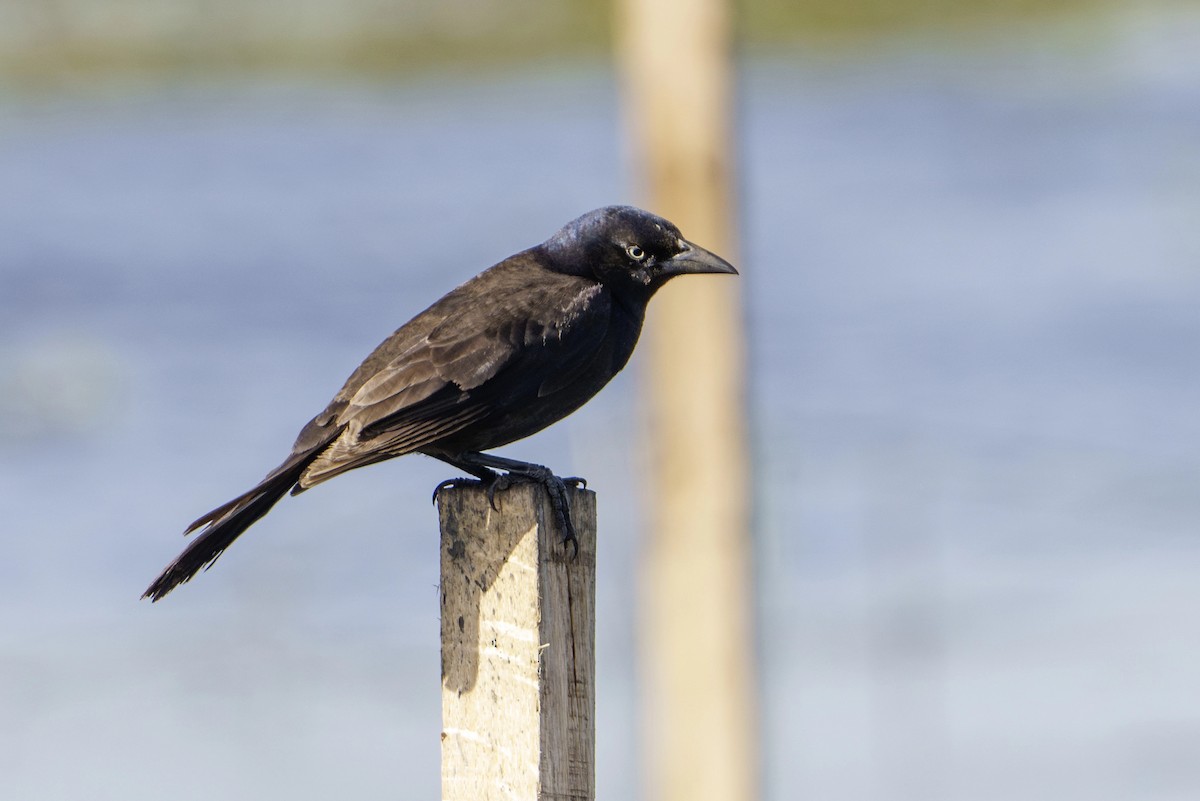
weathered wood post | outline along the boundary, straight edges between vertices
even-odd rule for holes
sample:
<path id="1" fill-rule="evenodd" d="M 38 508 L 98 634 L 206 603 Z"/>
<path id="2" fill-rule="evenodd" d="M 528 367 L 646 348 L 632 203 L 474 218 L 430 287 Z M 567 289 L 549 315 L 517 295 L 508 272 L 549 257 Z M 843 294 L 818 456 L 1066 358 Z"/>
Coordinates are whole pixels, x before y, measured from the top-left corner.
<path id="1" fill-rule="evenodd" d="M 442 759 L 442 801 L 590 801 L 594 800 L 595 614 L 596 494 L 586 490 L 568 490 L 579 547 L 574 559 L 561 542 L 545 490 L 526 483 L 496 494 L 497 511 L 490 506 L 485 489 L 469 486 L 444 489 L 438 494 L 441 534 L 441 628 L 443 704 Z"/>

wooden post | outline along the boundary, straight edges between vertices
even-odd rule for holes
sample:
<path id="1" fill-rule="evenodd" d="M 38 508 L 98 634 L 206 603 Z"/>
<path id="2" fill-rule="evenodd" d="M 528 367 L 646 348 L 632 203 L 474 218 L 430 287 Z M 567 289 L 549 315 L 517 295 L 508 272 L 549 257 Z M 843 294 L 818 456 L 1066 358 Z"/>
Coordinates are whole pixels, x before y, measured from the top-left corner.
<path id="1" fill-rule="evenodd" d="M 647 208 L 677 223 L 687 237 L 729 259 L 742 270 L 741 278 L 677 278 L 655 297 L 647 319 L 642 377 L 646 386 L 649 524 L 643 561 L 640 646 L 646 798 L 650 801 L 751 801 L 758 793 L 757 728 L 748 488 L 749 484 L 744 405 L 744 341 L 739 284 L 753 279 L 754 268 L 737 260 L 733 206 L 733 122 L 730 3 L 726 0 L 618 0 L 617 36 L 626 116 L 632 137 L 636 177 Z"/>
<path id="2" fill-rule="evenodd" d="M 595 493 L 569 489 L 572 517 L 580 542 L 577 557 L 564 548 L 544 489 L 526 483 L 496 494 L 497 513 L 489 504 L 485 490 L 477 487 L 446 488 L 438 494 L 441 534 L 441 610 L 443 713 L 442 750 L 442 799 L 448 801 L 594 801 Z"/>

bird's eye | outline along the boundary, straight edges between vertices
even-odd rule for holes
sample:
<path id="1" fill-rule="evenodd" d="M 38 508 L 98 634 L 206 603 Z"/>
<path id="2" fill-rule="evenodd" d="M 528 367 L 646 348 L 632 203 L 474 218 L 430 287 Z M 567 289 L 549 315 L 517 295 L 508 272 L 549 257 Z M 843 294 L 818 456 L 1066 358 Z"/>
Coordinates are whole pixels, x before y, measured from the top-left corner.
<path id="1" fill-rule="evenodd" d="M 637 245 L 629 245 L 626 250 L 630 258 L 636 261 L 643 261 L 647 255 L 643 249 Z"/>

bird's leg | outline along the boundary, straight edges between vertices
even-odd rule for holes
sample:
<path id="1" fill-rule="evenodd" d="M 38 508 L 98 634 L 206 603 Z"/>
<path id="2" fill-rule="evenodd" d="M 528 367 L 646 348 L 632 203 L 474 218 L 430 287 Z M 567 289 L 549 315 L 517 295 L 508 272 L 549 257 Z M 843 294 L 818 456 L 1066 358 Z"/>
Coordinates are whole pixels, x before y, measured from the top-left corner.
<path id="1" fill-rule="evenodd" d="M 447 461 L 474 475 L 481 475 L 484 470 L 494 475 L 488 484 L 488 501 L 495 509 L 494 496 L 497 489 L 503 490 L 517 482 L 531 482 L 541 484 L 547 491 L 555 518 L 564 545 L 570 544 L 573 556 L 578 555 L 578 540 L 570 516 L 569 505 L 565 486 L 586 487 L 586 480 L 579 477 L 558 477 L 547 467 L 484 453 L 468 452 L 459 454 Z M 496 469 L 507 471 L 503 474 L 495 474 Z"/>

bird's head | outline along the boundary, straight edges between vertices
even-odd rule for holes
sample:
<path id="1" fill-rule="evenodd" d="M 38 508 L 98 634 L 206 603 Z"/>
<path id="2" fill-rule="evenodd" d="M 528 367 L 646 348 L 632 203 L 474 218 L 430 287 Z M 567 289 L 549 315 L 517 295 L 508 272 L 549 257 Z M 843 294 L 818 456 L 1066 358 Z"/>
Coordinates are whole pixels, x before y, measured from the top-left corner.
<path id="1" fill-rule="evenodd" d="M 707 273 L 737 274 L 737 270 L 724 259 L 685 239 L 674 224 L 654 214 L 629 206 L 610 206 L 590 212 L 567 224 L 541 246 L 557 271 L 594 278 L 615 291 L 648 297 L 668 280 L 677 275 Z"/>

